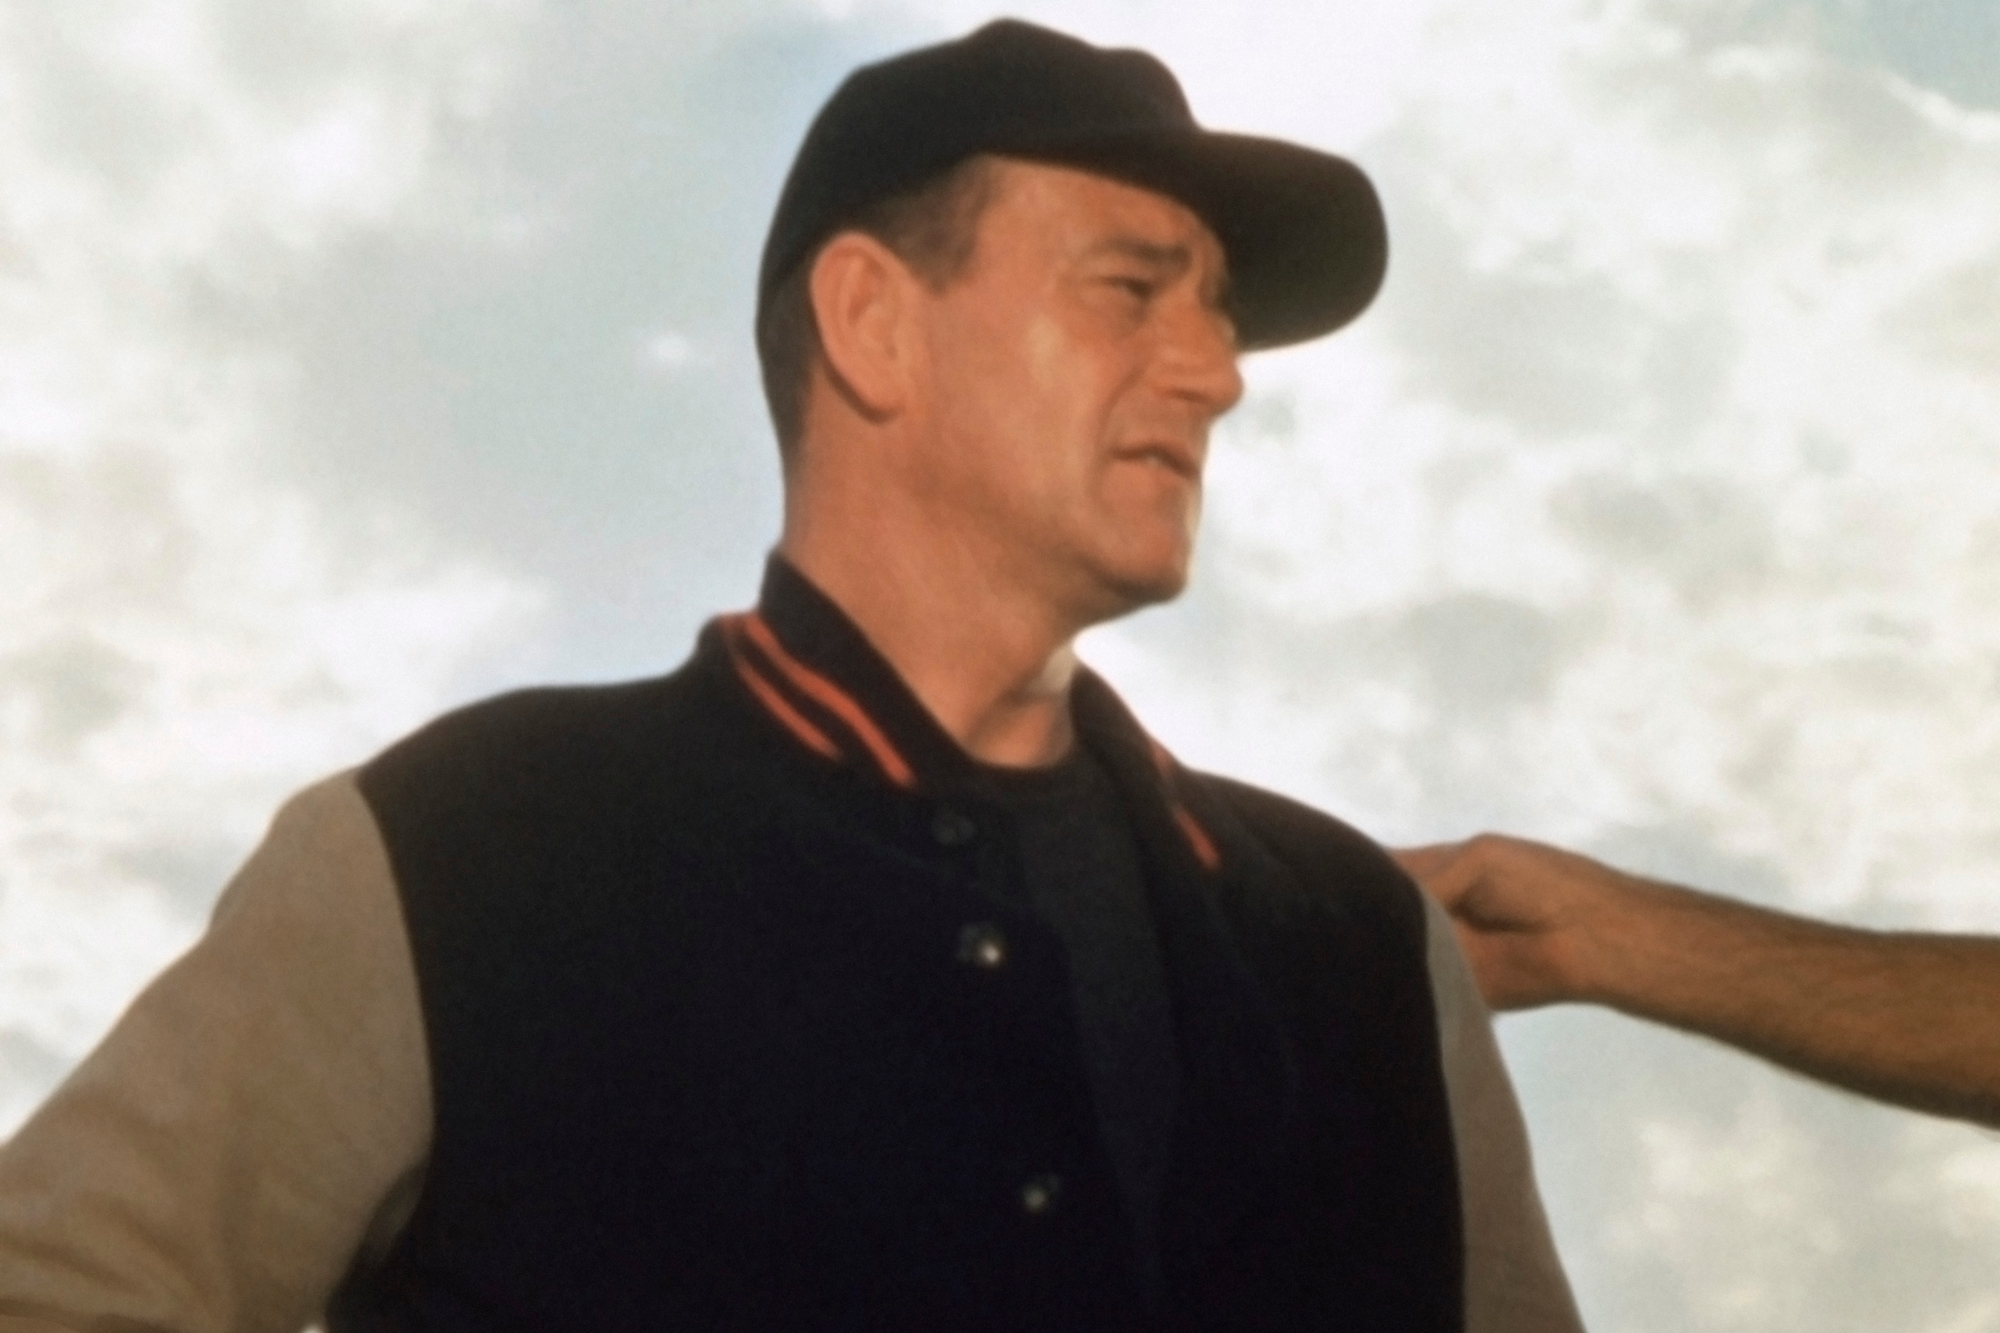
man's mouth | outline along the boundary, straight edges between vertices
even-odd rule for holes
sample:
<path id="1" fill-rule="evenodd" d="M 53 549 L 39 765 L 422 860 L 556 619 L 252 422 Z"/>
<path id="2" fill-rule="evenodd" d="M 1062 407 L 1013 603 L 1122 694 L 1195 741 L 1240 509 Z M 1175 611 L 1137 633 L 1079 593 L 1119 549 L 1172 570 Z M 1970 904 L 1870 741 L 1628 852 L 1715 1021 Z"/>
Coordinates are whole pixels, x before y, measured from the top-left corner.
<path id="1" fill-rule="evenodd" d="M 1163 443 L 1151 443 L 1117 451 L 1121 460 L 1145 463 L 1163 468 L 1192 483 L 1200 483 L 1202 468 L 1200 459 L 1194 450 L 1181 446 Z"/>

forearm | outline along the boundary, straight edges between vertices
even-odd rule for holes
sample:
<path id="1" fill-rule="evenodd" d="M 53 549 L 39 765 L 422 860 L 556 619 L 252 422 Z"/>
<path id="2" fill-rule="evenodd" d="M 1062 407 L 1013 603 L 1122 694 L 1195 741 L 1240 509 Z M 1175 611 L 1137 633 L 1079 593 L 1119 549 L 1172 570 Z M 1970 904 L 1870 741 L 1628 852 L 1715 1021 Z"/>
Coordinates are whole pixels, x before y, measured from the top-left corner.
<path id="1" fill-rule="evenodd" d="M 1625 1012 L 1725 1041 L 1810 1076 L 1914 1109 L 2000 1126 L 2000 940 L 1944 935 L 1878 933 L 1826 925 L 1650 881 L 1627 879 L 1620 900 L 1581 957 L 1580 995 Z"/>

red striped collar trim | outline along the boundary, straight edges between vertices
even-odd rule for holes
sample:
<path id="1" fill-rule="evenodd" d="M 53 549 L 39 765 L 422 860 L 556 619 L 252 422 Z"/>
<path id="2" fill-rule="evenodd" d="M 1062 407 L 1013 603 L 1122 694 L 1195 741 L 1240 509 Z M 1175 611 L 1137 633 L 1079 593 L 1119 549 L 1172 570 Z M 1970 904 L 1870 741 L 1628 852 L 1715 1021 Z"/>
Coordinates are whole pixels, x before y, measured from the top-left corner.
<path id="1" fill-rule="evenodd" d="M 1180 799 L 1178 793 L 1179 782 L 1178 763 L 1157 740 L 1148 735 L 1146 739 L 1167 796 L 1172 816 L 1197 859 L 1208 871 L 1220 869 L 1221 855 L 1211 836 Z"/>
<path id="2" fill-rule="evenodd" d="M 822 757 L 838 763 L 866 763 L 897 789 L 914 792 L 919 785 L 913 766 L 864 707 L 846 689 L 799 660 L 783 644 L 758 610 L 719 617 L 720 632 L 734 671 L 760 705 L 799 742 Z M 1212 837 L 1179 797 L 1179 765 L 1162 745 L 1145 736 L 1172 819 L 1201 867 L 1211 872 L 1221 868 L 1221 855 Z"/>
<path id="3" fill-rule="evenodd" d="M 737 673 L 770 713 L 809 748 L 836 761 L 850 761 L 855 751 L 865 755 L 887 781 L 902 790 L 915 790 L 917 783 L 913 768 L 854 697 L 823 675 L 802 663 L 786 650 L 758 611 L 752 611 L 721 618 L 724 641 Z M 844 736 L 850 743 L 842 746 L 834 736 Z"/>

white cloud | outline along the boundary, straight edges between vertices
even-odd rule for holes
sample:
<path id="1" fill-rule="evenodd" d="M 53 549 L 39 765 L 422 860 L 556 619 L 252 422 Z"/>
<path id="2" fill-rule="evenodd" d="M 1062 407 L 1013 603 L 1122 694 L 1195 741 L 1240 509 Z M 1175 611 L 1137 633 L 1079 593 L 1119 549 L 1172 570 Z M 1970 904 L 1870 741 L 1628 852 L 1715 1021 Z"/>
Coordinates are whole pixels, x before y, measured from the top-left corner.
<path id="1" fill-rule="evenodd" d="M 11 258 L 0 285 L 0 693 L 0 1113 L 2 1133 L 199 924 L 200 910 L 287 788 L 355 759 L 448 699 L 468 654 L 522 629 L 538 602 L 532 586 L 434 550 L 411 518 L 332 515 L 271 467 L 282 452 L 290 364 L 247 340 L 220 338 L 183 304 L 191 282 L 284 284 L 291 264 L 335 239 L 400 218 L 423 201 L 430 137 L 453 62 L 414 80 L 352 76 L 319 94 L 253 88 L 216 52 L 227 7 L 159 2 L 81 13 L 14 11 L 0 38 L 0 85 L 15 89 L 24 114 L 0 118 L 0 179 Z M 66 121 L 67 109 L 102 93 L 106 117 L 130 116 L 97 138 Z M 122 160 L 137 134 L 154 136 L 141 164 Z"/>
<path id="2" fill-rule="evenodd" d="M 639 365 L 642 371 L 654 374 L 671 373 L 699 362 L 703 357 L 691 338 L 682 333 L 670 329 L 651 333 L 642 339 L 638 356 Z"/>

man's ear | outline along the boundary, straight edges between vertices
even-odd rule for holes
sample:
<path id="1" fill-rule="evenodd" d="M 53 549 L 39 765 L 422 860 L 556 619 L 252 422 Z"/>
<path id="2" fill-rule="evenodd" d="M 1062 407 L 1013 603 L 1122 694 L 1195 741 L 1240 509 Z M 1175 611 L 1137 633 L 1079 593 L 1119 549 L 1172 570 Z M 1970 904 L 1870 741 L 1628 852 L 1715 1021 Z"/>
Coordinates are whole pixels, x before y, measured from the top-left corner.
<path id="1" fill-rule="evenodd" d="M 832 384 L 861 414 L 878 421 L 895 415 L 906 402 L 912 345 L 908 327 L 915 278 L 896 255 L 875 238 L 859 232 L 843 232 L 827 243 L 816 257 L 808 285 L 821 345 Z"/>

